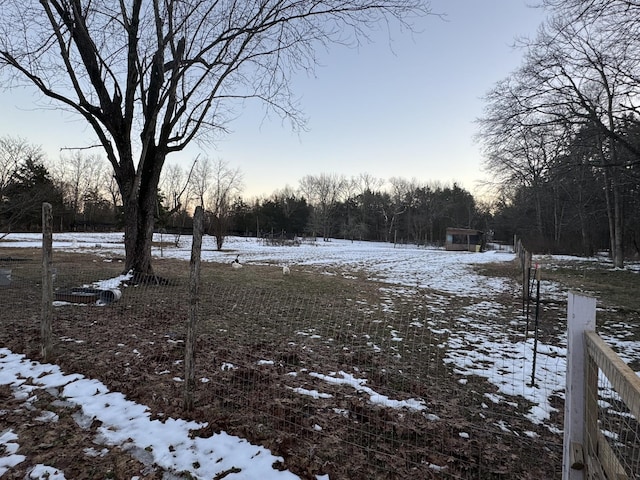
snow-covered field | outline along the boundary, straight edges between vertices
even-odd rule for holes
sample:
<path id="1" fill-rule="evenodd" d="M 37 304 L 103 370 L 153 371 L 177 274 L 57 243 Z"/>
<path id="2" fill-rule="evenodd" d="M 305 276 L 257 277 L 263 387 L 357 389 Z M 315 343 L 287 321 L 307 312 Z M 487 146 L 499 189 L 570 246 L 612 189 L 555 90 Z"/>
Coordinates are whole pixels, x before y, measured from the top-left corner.
<path id="1" fill-rule="evenodd" d="M 444 362 L 453 366 L 454 372 L 463 378 L 473 375 L 485 378 L 497 387 L 497 393 L 486 396 L 487 404 L 509 402 L 508 398 L 522 397 L 533 405 L 526 415 L 530 421 L 559 434 L 561 426 L 549 422 L 553 407 L 549 397 L 564 395 L 566 340 L 562 334 L 551 344 L 538 343 L 534 386 L 529 386 L 532 373 L 533 341 L 524 339 L 522 333 L 523 318 L 506 318 L 506 328 L 495 329 L 475 320 L 482 318 L 504 318 L 503 307 L 493 299 L 502 294 L 518 295 L 520 286 L 504 279 L 489 278 L 474 273 L 472 265 L 491 262 L 510 262 L 515 258 L 513 253 L 492 251 L 484 253 L 455 252 L 381 243 L 334 240 L 329 242 L 319 241 L 288 248 L 268 246 L 255 239 L 231 237 L 227 239 L 223 252 L 216 252 L 213 238 L 204 237 L 202 257 L 204 261 L 228 263 L 238 255 L 243 264 L 270 264 L 290 267 L 292 271 L 310 266 L 323 269 L 331 276 L 338 267 L 343 274 L 366 272 L 369 278 L 386 282 L 395 290 L 424 288 L 467 298 L 470 302 L 467 314 L 456 319 L 457 329 L 435 321 L 423 325 L 439 335 L 446 330 L 448 341 Z M 102 420 L 103 442 L 111 446 L 133 441 L 141 449 L 154 444 L 153 452 L 167 452 L 167 444 L 175 447 L 174 455 L 154 456 L 153 462 L 170 471 L 191 470 L 196 478 L 210 478 L 234 466 L 241 470 L 224 478 L 294 478 L 294 474 L 274 470 L 271 466 L 276 459 L 264 448 L 222 433 L 207 439 L 190 439 L 188 430 L 202 427 L 179 419 L 164 422 L 152 421 L 144 406 L 134 404 L 116 392 L 110 392 L 100 382 L 69 372 L 63 373 L 54 365 L 42 365 L 0 347 L 0 384 L 11 385 L 13 392 L 27 403 L 33 400 L 23 379 L 32 378 L 34 383 L 50 389 L 56 387 L 62 390 L 61 400 L 81 405 L 83 417 Z M 90 251 L 106 257 L 124 257 L 122 234 L 55 234 L 54 249 L 70 251 Z M 0 430 L 0 474 L 23 459 L 16 452 L 21 440 L 9 429 Z M 190 255 L 190 237 L 182 237 L 179 247 L 154 248 L 154 255 L 188 260 Z M 40 246 L 40 235 L 12 234 L 0 242 L 0 248 Z M 542 287 L 545 296 L 563 300 L 567 294 L 559 285 L 544 283 Z M 42 466 L 28 478 L 62 479 L 65 475 Z M 624 350 L 631 358 L 640 355 L 640 344 L 629 341 Z M 388 407 L 393 408 L 395 400 L 384 397 Z M 446 300 L 439 304 L 430 307 L 446 309 Z M 163 240 L 171 242 L 174 238 L 165 234 Z M 371 390 L 371 398 L 381 397 Z M 189 466 L 198 464 L 196 471 Z M 330 376 L 326 381 L 337 381 Z"/>
<path id="2" fill-rule="evenodd" d="M 405 286 L 434 288 L 459 295 L 484 296 L 510 288 L 502 282 L 483 277 L 466 275 L 471 264 L 513 260 L 513 254 L 493 252 L 483 253 L 463 253 L 421 248 L 374 242 L 353 242 L 342 240 L 303 242 L 295 248 L 285 248 L 269 246 L 253 238 L 229 237 L 225 242 L 223 252 L 216 251 L 214 237 L 204 236 L 202 254 L 203 261 L 229 263 L 239 254 L 241 263 L 254 264 L 272 263 L 297 267 L 312 266 L 339 267 L 344 270 L 367 271 L 370 278 Z M 124 256 L 123 237 L 121 233 L 103 234 L 54 234 L 52 247 L 57 250 L 74 251 L 90 251 L 108 256 Z M 182 236 L 178 247 L 154 248 L 153 256 L 190 260 L 191 238 Z M 0 247 L 14 247 L 41 246 L 41 236 L 36 234 L 12 234 L 0 243 Z M 164 242 L 172 242 L 174 237 L 170 235 L 163 235 Z M 153 241 L 160 242 L 161 236 L 156 234 Z"/>

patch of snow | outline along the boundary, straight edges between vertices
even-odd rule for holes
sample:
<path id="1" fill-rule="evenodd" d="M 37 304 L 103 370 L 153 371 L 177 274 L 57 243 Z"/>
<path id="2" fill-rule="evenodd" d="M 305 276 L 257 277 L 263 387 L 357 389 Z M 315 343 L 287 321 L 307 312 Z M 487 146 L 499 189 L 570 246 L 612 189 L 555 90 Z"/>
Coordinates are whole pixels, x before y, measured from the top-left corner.
<path id="1" fill-rule="evenodd" d="M 374 404 L 379 404 L 383 406 L 396 409 L 405 408 L 418 411 L 424 410 L 427 408 L 424 401 L 416 399 L 400 400 L 395 400 L 391 399 L 387 396 L 378 393 L 365 385 L 367 381 L 366 379 L 359 379 L 343 371 L 331 374 L 330 376 L 312 372 L 308 372 L 310 376 L 317 378 L 336 385 L 346 385 L 355 389 L 359 392 L 363 392 L 369 395 L 369 401 Z M 342 378 L 334 376 L 339 374 Z"/>
<path id="2" fill-rule="evenodd" d="M 197 479 L 211 478 L 234 467 L 240 469 L 243 478 L 280 479 L 288 480 L 298 478 L 290 472 L 273 469 L 274 462 L 282 462 L 283 458 L 272 455 L 268 449 L 251 444 L 244 439 L 221 432 L 205 438 L 191 435 L 193 431 L 202 430 L 207 424 L 173 418 L 152 421 L 147 407 L 127 400 L 123 394 L 109 391 L 106 386 L 97 380 L 89 379 L 77 374 L 66 375 L 55 365 L 41 364 L 14 353 L 5 348 L 0 348 L 0 384 L 10 386 L 14 389 L 23 387 L 24 379 L 31 379 L 34 388 L 45 388 L 58 387 L 62 389 L 62 395 L 67 401 L 80 406 L 83 416 L 102 422 L 97 431 L 102 442 L 108 446 L 119 446 L 136 445 L 150 453 L 155 464 L 166 470 L 175 472 L 188 471 Z M 18 448 L 16 434 L 9 430 L 0 434 L 0 445 L 4 446 L 4 456 L 0 458 L 0 475 L 26 458 L 15 454 Z M 43 465 L 30 472 L 29 478 L 37 479 L 44 478 L 63 480 L 63 474 Z"/>
<path id="3" fill-rule="evenodd" d="M 316 390 L 308 390 L 303 388 L 297 387 L 299 388 L 286 387 L 289 388 L 296 393 L 303 395 L 309 396 L 316 399 L 323 398 L 332 398 L 332 395 L 330 394 L 325 393 L 321 393 Z"/>

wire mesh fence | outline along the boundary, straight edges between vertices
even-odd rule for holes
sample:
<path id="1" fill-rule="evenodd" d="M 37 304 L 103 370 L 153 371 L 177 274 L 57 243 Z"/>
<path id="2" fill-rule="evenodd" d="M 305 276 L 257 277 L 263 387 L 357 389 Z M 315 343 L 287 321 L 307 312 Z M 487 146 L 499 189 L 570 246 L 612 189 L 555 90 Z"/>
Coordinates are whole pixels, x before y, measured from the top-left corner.
<path id="1" fill-rule="evenodd" d="M 609 460 L 614 463 L 620 474 L 619 478 L 637 478 L 640 471 L 640 427 L 636 418 L 616 391 L 607 377 L 600 371 L 598 375 L 598 424 L 601 436 L 598 440 L 606 442 L 609 446 L 612 456 Z"/>
<path id="2" fill-rule="evenodd" d="M 587 467 L 593 477 L 600 475 L 607 478 L 634 479 L 640 475 L 640 426 L 638 422 L 638 415 L 640 411 L 640 383 L 637 376 L 613 351 L 597 334 L 592 332 L 587 335 L 586 342 L 589 358 L 587 365 L 587 376 L 585 418 L 585 439 Z"/>
<path id="3" fill-rule="evenodd" d="M 294 270 L 287 275 L 274 265 L 250 265 L 234 270 L 228 264 L 204 263 L 201 271 L 196 350 L 197 384 L 192 412 L 183 410 L 185 335 L 189 304 L 188 262 L 158 258 L 153 267 L 161 282 L 122 277 L 123 263 L 118 257 L 56 252 L 54 259 L 53 361 L 66 370 L 102 380 L 107 386 L 148 407 L 155 419 L 182 417 L 208 422 L 208 430 L 193 433 L 202 437 L 221 430 L 263 445 L 284 459 L 282 466 L 305 479 L 328 473 L 331 479 L 423 478 L 559 478 L 562 460 L 561 427 L 563 358 L 550 345 L 538 360 L 539 378 L 552 378 L 531 385 L 531 370 L 527 363 L 533 339 L 524 340 L 524 321 L 518 296 L 490 300 L 450 295 L 423 288 L 383 286 L 364 275 L 330 275 L 311 268 Z M 42 286 L 40 252 L 25 250 L 1 258 L 0 275 L 10 277 L 0 289 L 0 345 L 38 359 Z M 110 286 L 97 280 L 120 279 L 119 294 L 104 295 Z M 563 329 L 556 320 L 549 328 Z M 563 312 L 549 312 L 561 319 Z"/>

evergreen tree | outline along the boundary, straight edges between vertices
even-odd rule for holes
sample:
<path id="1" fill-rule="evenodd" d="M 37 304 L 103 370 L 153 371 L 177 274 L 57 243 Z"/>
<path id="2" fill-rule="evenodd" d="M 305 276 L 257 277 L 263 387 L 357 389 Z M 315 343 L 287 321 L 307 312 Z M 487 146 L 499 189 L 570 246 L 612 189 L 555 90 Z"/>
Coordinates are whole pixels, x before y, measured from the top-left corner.
<path id="1" fill-rule="evenodd" d="M 11 177 L 3 193 L 1 215 L 2 213 L 2 225 L 9 226 L 14 230 L 37 231 L 41 229 L 42 217 L 42 203 L 47 202 L 52 205 L 54 216 L 54 226 L 59 225 L 61 229 L 65 226 L 63 222 L 65 210 L 63 192 L 54 183 L 48 171 L 39 159 L 29 156 L 18 167 Z"/>

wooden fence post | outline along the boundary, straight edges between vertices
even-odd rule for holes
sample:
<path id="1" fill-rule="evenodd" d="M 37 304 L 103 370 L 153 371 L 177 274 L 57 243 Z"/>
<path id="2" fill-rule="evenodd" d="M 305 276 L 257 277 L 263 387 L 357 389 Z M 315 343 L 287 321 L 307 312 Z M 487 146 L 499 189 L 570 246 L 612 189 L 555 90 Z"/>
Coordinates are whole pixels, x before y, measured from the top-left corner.
<path id="1" fill-rule="evenodd" d="M 586 395 L 587 365 L 586 358 L 585 337 L 584 333 L 588 331 L 595 331 L 596 311 L 596 299 L 569 292 L 568 298 L 566 375 L 564 421 L 563 458 L 563 465 L 562 480 L 584 480 L 584 467 L 583 448 L 585 440 L 585 419 L 587 402 Z"/>
<path id="2" fill-rule="evenodd" d="M 185 347 L 185 376 L 183 396 L 183 406 L 186 411 L 191 411 L 194 405 L 195 377 L 195 350 L 198 313 L 201 255 L 201 251 L 203 228 L 203 210 L 201 206 L 195 208 L 193 223 L 193 232 L 190 265 L 189 298 L 190 298 L 189 309 Z"/>
<path id="3" fill-rule="evenodd" d="M 42 247 L 42 294 L 41 317 L 41 355 L 44 362 L 48 362 L 52 351 L 52 307 L 53 297 L 52 264 L 52 206 L 48 203 L 42 203 L 42 232 L 43 236 Z"/>

